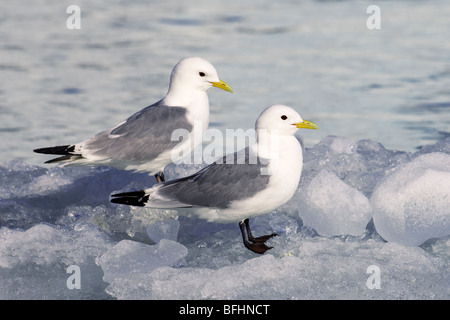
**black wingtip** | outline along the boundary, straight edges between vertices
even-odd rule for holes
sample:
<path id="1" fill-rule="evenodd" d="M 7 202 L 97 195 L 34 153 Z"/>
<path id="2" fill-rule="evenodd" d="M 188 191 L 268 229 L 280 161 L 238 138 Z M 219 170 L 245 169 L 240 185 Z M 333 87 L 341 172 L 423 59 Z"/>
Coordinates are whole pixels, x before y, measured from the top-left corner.
<path id="1" fill-rule="evenodd" d="M 58 158 L 51 159 L 45 162 L 47 164 L 62 162 L 67 161 L 74 161 L 83 158 L 80 154 L 75 154 L 73 153 L 75 149 L 75 145 L 63 145 L 65 146 L 61 146 L 49 147 L 36 149 L 32 150 L 36 153 L 44 154 L 59 155 L 63 155 L 60 157 L 56 157 Z"/>
<path id="2" fill-rule="evenodd" d="M 141 191 L 130 192 L 115 194 L 111 195 L 112 199 L 109 201 L 112 203 L 121 204 L 144 207 L 147 201 L 148 201 L 149 195 L 146 195 L 145 191 L 141 189 Z"/>
<path id="3" fill-rule="evenodd" d="M 42 148 L 34 149 L 33 152 L 37 153 L 46 154 L 65 155 L 66 155 L 74 151 L 75 147 L 74 145 L 66 145 L 62 146 L 59 146 Z"/>
<path id="4" fill-rule="evenodd" d="M 79 155 L 68 154 L 61 157 L 56 158 L 46 161 L 45 164 L 57 163 L 67 161 L 74 161 L 80 159 L 84 158 L 83 157 Z"/>

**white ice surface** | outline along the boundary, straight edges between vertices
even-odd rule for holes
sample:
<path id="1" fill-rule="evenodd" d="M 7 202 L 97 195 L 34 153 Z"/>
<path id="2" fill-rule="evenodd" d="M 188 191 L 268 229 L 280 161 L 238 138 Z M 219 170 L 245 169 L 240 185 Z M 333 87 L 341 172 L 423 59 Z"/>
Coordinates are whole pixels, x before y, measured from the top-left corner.
<path id="1" fill-rule="evenodd" d="M 450 277 L 444 270 L 445 266 L 440 259 L 432 256 L 420 248 L 405 247 L 397 244 L 375 242 L 371 240 L 363 243 L 351 242 L 343 242 L 337 239 L 331 240 L 320 238 L 305 240 L 300 237 L 291 238 L 301 253 L 270 254 L 250 259 L 241 264 L 237 264 L 216 269 L 206 268 L 180 268 L 162 267 L 149 274 L 143 273 L 132 278 L 119 278 L 108 287 L 107 292 L 121 299 L 381 299 L 442 299 L 448 298 L 450 288 L 444 288 L 444 283 L 449 285 Z M 380 269 L 381 289 L 369 289 L 366 284 L 371 274 L 367 268 L 376 264 Z"/>
<path id="2" fill-rule="evenodd" d="M 448 212 L 450 194 L 448 187 L 450 139 L 442 140 L 415 153 L 387 150 L 379 143 L 369 140 L 354 141 L 344 137 L 329 136 L 305 152 L 303 176 L 297 192 L 290 201 L 273 212 L 250 220 L 253 234 L 257 236 L 274 232 L 279 235 L 267 242 L 273 248 L 261 257 L 244 248 L 237 224 L 216 224 L 178 214 L 177 210 L 157 210 L 109 204 L 109 195 L 116 191 L 137 190 L 155 183 L 153 177 L 106 168 L 47 168 L 14 161 L 0 167 L 0 298 L 7 299 L 308 299 L 450 299 L 450 244 Z M 68 278 L 67 267 L 78 265 L 81 272 L 81 289 L 69 289 L 66 284 Z M 198 169 L 188 165 L 172 166 L 165 171 L 169 179 L 187 175 Z M 376 265 L 380 271 L 380 289 L 370 289 L 366 283 L 371 275 L 369 267 Z"/>
<path id="3" fill-rule="evenodd" d="M 416 246 L 432 238 L 439 238 L 450 234 L 450 155 L 439 153 L 430 153 L 419 156 L 411 162 L 397 169 L 378 184 L 371 198 L 374 209 L 374 222 L 377 232 L 386 240 L 400 243 L 405 245 Z"/>
<path id="4" fill-rule="evenodd" d="M 130 278 L 137 274 L 147 274 L 159 267 L 170 266 L 177 261 L 185 257 L 187 253 L 187 248 L 177 242 L 165 239 L 161 239 L 157 245 L 149 245 L 142 243 L 129 240 L 122 240 L 112 248 L 98 258 L 96 262 L 101 266 L 104 272 L 103 280 L 107 282 L 112 282 L 117 278 Z"/>
<path id="5" fill-rule="evenodd" d="M 170 218 L 171 219 L 161 220 L 147 227 L 146 231 L 149 238 L 156 243 L 160 242 L 160 240 L 165 239 L 176 241 L 180 225 L 180 224 L 177 220 Z"/>
<path id="6" fill-rule="evenodd" d="M 359 191 L 351 187 L 338 178 L 334 173 L 322 170 L 310 183 L 306 189 L 301 195 L 299 203 L 299 215 L 305 226 L 309 226 L 315 229 L 319 234 L 324 236 L 349 235 L 359 236 L 363 234 L 369 221 L 372 217 L 372 208 L 368 199 Z"/>

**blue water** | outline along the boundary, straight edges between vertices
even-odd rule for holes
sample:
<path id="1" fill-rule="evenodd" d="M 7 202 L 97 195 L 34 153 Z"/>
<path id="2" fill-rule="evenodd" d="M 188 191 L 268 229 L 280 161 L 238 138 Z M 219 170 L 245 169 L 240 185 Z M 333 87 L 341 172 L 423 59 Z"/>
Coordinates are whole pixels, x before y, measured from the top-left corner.
<path id="1" fill-rule="evenodd" d="M 81 10 L 81 30 L 69 30 L 66 25 L 68 1 L 52 5 L 46 1 L 21 2 L 3 1 L 0 5 L 0 67 L 2 78 L 0 86 L 0 134 L 2 138 L 0 149 L 3 163 L 17 158 L 35 164 L 43 163 L 41 157 L 30 152 L 33 148 L 57 144 L 76 143 L 118 123 L 134 112 L 162 97 L 166 92 L 171 68 L 182 57 L 195 55 L 205 57 L 215 65 L 221 78 L 234 87 L 234 95 L 210 89 L 211 115 L 211 128 L 251 128 L 260 111 L 271 104 L 280 103 L 291 105 L 306 119 L 320 124 L 321 132 L 302 132 L 306 146 L 312 146 L 327 135 L 340 135 L 357 140 L 366 138 L 381 142 L 386 148 L 410 151 L 448 136 L 450 132 L 450 8 L 448 1 L 377 1 L 381 11 L 381 30 L 369 30 L 366 25 L 368 1 L 291 1 L 287 2 L 230 0 L 226 2 L 125 1 L 76 1 Z"/>

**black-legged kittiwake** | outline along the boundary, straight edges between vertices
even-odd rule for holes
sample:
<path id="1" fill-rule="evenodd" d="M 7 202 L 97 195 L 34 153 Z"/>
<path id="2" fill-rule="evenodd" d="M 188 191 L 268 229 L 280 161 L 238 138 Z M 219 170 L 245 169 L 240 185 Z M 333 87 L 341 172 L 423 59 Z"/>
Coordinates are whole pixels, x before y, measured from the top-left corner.
<path id="1" fill-rule="evenodd" d="M 145 171 L 155 175 L 158 182 L 164 181 L 163 172 L 164 168 L 173 161 L 173 155 L 181 154 L 185 155 L 202 142 L 202 136 L 209 124 L 209 102 L 206 90 L 213 86 L 231 92 L 233 92 L 229 85 L 219 79 L 217 72 L 213 65 L 201 57 L 189 57 L 183 59 L 176 64 L 171 73 L 169 90 L 164 98 L 134 114 L 125 121 L 111 129 L 101 132 L 89 139 L 76 144 L 37 149 L 33 151 L 39 153 L 61 155 L 60 157 L 47 161 L 46 163 L 60 162 L 64 164 L 89 165 L 104 165 L 126 170 Z M 182 129 L 187 133 L 182 142 L 171 137 L 176 129 Z M 194 133 L 201 136 L 194 139 Z"/>
<path id="2" fill-rule="evenodd" d="M 257 253 L 263 253 L 271 248 L 264 243 L 275 234 L 255 238 L 251 233 L 249 225 L 249 218 L 270 212 L 288 201 L 296 191 L 300 179 L 303 163 L 302 147 L 294 134 L 299 128 L 318 129 L 316 124 L 302 119 L 298 113 L 290 107 L 282 105 L 275 105 L 266 109 L 261 113 L 256 122 L 256 143 L 246 148 L 226 156 L 207 166 L 193 175 L 155 185 L 151 188 L 139 191 L 113 194 L 110 202 L 122 204 L 155 208 L 192 208 L 198 216 L 211 222 L 226 223 L 239 222 L 244 244 L 247 248 Z"/>

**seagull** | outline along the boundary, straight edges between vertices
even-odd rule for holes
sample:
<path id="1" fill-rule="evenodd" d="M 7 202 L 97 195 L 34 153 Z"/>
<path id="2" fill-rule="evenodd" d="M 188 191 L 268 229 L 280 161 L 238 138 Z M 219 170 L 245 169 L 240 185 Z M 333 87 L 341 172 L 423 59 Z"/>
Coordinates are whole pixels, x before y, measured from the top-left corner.
<path id="1" fill-rule="evenodd" d="M 209 101 L 206 92 L 210 87 L 216 87 L 232 93 L 231 87 L 219 78 L 216 69 L 205 59 L 198 57 L 189 57 L 183 59 L 176 64 L 171 73 L 169 90 L 164 98 L 132 115 L 125 121 L 110 129 L 101 132 L 91 138 L 79 143 L 68 145 L 36 149 L 32 151 L 37 153 L 61 155 L 44 163 L 60 163 L 64 165 L 86 165 L 90 166 L 103 165 L 125 170 L 132 170 L 138 172 L 147 172 L 154 175 L 158 183 L 164 181 L 164 167 L 173 162 L 174 157 L 181 154 L 185 156 L 202 142 L 202 136 L 209 124 Z M 177 129 L 184 130 L 185 134 L 181 142 L 171 136 Z M 195 138 L 194 133 L 200 136 Z"/>
<path id="2" fill-rule="evenodd" d="M 190 208 L 198 217 L 211 222 L 224 223 L 239 222 L 244 246 L 255 253 L 263 254 L 270 248 L 264 243 L 277 234 L 254 237 L 251 232 L 249 218 L 271 212 L 288 201 L 296 191 L 301 175 L 303 163 L 302 148 L 294 134 L 299 128 L 312 129 L 318 129 L 317 124 L 302 119 L 300 115 L 291 107 L 283 105 L 273 105 L 264 110 L 259 116 L 256 122 L 256 143 L 234 153 L 227 155 L 190 176 L 168 181 L 140 191 L 112 194 L 111 199 L 112 203 L 153 208 Z"/>

